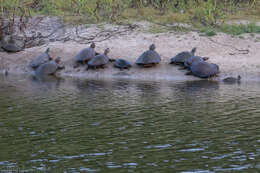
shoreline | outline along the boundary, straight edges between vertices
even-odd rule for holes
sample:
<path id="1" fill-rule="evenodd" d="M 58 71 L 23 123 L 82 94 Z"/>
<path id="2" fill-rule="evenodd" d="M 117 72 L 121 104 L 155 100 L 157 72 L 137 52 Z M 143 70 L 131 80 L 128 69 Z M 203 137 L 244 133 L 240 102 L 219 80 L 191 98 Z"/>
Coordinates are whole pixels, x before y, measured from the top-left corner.
<path id="1" fill-rule="evenodd" d="M 196 77 L 184 75 L 187 70 L 179 70 L 180 66 L 169 65 L 169 60 L 178 53 L 184 51 L 190 51 L 193 47 L 197 47 L 197 51 L 195 55 L 209 57 L 208 61 L 219 65 L 220 69 L 220 75 L 213 80 L 220 81 L 226 77 L 242 75 L 242 81 L 260 81 L 260 42 L 256 42 L 250 34 L 243 34 L 243 37 L 233 37 L 223 33 L 219 33 L 215 36 L 211 37 L 201 36 L 198 32 L 178 33 L 171 32 L 156 34 L 146 33 L 134 30 L 121 35 L 116 35 L 110 38 L 100 42 L 96 42 L 96 51 L 102 54 L 105 48 L 110 48 L 111 51 L 108 56 L 113 59 L 122 58 L 134 63 L 141 54 L 148 49 L 149 45 L 153 43 L 157 46 L 156 50 L 161 56 L 162 60 L 160 64 L 155 67 L 149 68 L 140 68 L 135 65 L 129 70 L 125 70 L 123 75 L 119 69 L 114 68 L 111 62 L 105 69 L 91 70 L 85 71 L 85 67 L 73 68 L 73 59 L 80 50 L 89 46 L 89 44 L 81 44 L 74 41 L 60 41 L 50 42 L 41 46 L 26 49 L 21 52 L 10 54 L 4 52 L 0 52 L 0 70 L 7 69 L 10 74 L 31 74 L 32 70 L 28 66 L 31 61 L 48 47 L 50 48 L 50 55 L 54 58 L 61 57 L 61 62 L 66 68 L 58 73 L 59 77 L 69 77 L 87 79 L 105 79 L 118 78 L 140 80 L 156 80 L 154 81 L 167 80 L 171 81 L 178 80 L 182 81 L 189 80 L 204 80 Z M 88 32 L 92 32 L 94 28 L 90 28 Z M 255 34 L 255 37 L 260 37 L 260 34 Z"/>

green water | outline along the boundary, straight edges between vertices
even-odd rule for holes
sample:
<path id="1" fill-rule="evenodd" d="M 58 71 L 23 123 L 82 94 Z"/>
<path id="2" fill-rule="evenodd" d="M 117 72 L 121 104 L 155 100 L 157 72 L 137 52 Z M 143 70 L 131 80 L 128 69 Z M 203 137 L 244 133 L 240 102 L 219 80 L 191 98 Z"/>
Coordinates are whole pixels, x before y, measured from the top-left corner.
<path id="1" fill-rule="evenodd" d="M 260 172 L 260 83 L 253 82 L 229 85 L 218 82 L 201 81 L 187 82 L 140 82 L 117 80 L 110 81 L 74 80 L 68 79 L 59 81 L 53 80 L 49 81 L 38 81 L 32 80 L 28 77 L 11 77 L 6 78 L 0 77 L 0 172 L 64 172 L 68 173 L 85 172 L 145 172 L 149 173 L 156 172 L 197 172 L 201 173 L 220 172 Z"/>

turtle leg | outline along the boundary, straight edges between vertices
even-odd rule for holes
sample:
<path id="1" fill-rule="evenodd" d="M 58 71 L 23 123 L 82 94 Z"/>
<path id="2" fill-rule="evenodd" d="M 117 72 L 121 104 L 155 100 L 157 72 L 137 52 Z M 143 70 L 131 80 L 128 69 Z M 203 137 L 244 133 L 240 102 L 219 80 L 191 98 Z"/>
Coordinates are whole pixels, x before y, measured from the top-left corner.
<path id="1" fill-rule="evenodd" d="M 179 68 L 178 70 L 186 70 L 188 68 L 184 66 L 184 67 Z"/>
<path id="2" fill-rule="evenodd" d="M 113 62 L 117 60 L 113 59 L 111 59 L 110 57 L 109 62 Z"/>
<path id="3" fill-rule="evenodd" d="M 3 72 L 5 76 L 8 76 L 9 72 L 8 74 L 8 70 L 5 69 Z"/>
<path id="4" fill-rule="evenodd" d="M 58 65 L 58 66 L 57 70 L 61 70 L 65 69 L 65 66 L 63 65 Z"/>
<path id="5" fill-rule="evenodd" d="M 73 68 L 78 68 L 79 67 L 79 63 L 77 62 L 75 62 L 73 66 Z"/>
<path id="6" fill-rule="evenodd" d="M 186 75 L 192 75 L 194 74 L 190 71 L 186 73 L 184 74 Z"/>

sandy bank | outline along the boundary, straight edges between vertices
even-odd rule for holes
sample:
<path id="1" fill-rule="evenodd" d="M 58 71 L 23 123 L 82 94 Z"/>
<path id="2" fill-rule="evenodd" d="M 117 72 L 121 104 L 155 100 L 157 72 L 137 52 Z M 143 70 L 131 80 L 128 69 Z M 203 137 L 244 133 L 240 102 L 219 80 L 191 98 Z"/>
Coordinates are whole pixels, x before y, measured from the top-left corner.
<path id="1" fill-rule="evenodd" d="M 85 71 L 85 67 L 81 67 L 76 69 L 73 68 L 73 57 L 82 49 L 89 46 L 88 44 L 80 44 L 73 41 L 63 42 L 52 42 L 46 45 L 39 47 L 30 48 L 15 54 L 8 54 L 0 51 L 1 64 L 0 69 L 6 68 L 11 73 L 31 73 L 32 71 L 28 66 L 32 59 L 49 47 L 51 48 L 50 53 L 52 57 L 61 57 L 66 69 L 60 72 L 60 76 L 70 76 L 84 78 L 114 78 L 116 77 L 123 78 L 153 80 L 193 80 L 198 78 L 184 75 L 186 71 L 180 71 L 178 66 L 173 66 L 168 64 L 170 58 L 182 51 L 190 50 L 194 47 L 197 47 L 196 55 L 210 57 L 209 61 L 218 64 L 220 67 L 221 72 L 217 79 L 222 79 L 227 76 L 236 76 L 240 74 L 244 80 L 260 80 L 260 41 L 256 42 L 255 38 L 260 37 L 260 35 L 255 34 L 253 38 L 250 34 L 244 34 L 243 37 L 232 37 L 232 36 L 220 33 L 213 37 L 200 36 L 199 33 L 193 32 L 182 34 L 168 33 L 156 34 L 152 34 L 136 31 L 132 31 L 123 35 L 111 37 L 110 39 L 96 43 L 96 48 L 97 52 L 103 52 L 105 48 L 109 47 L 111 51 L 109 55 L 110 58 L 124 58 L 130 61 L 134 62 L 142 52 L 146 50 L 151 43 L 155 43 L 157 47 L 156 49 L 162 58 L 162 63 L 154 68 L 147 68 L 145 69 L 135 66 L 130 70 L 123 71 L 113 68 L 112 64 L 109 64 L 106 69 L 93 70 Z"/>

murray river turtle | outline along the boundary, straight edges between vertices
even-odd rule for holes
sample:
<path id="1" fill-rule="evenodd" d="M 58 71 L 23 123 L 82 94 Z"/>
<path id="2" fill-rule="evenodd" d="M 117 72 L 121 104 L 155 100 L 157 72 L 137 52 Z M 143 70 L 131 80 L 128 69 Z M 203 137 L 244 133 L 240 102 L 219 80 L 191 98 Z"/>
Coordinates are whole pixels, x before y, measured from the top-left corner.
<path id="1" fill-rule="evenodd" d="M 139 65 L 146 67 L 150 67 L 159 63 L 160 63 L 161 59 L 160 55 L 155 51 L 155 47 L 156 48 L 154 44 L 152 44 L 151 46 L 150 44 L 149 50 L 146 51 L 137 59 L 136 64 Z"/>
<path id="2" fill-rule="evenodd" d="M 88 62 L 88 66 L 87 69 L 89 68 L 93 68 L 95 69 L 100 67 L 103 68 L 109 61 L 109 57 L 107 56 L 110 50 L 108 47 L 106 50 L 105 48 L 104 54 L 102 54 L 98 55 L 93 58 Z"/>
<path id="3" fill-rule="evenodd" d="M 52 59 L 49 54 L 49 52 L 50 48 L 47 48 L 45 52 L 40 54 L 40 55 L 33 60 L 32 61 L 30 65 L 33 69 L 36 69 L 37 68 L 41 65 L 51 60 L 52 60 Z"/>
<path id="4" fill-rule="evenodd" d="M 87 62 L 93 58 L 95 57 L 96 53 L 94 49 L 95 49 L 95 43 L 92 43 L 89 48 L 86 48 L 82 50 L 76 55 L 75 59 L 76 63 L 74 67 L 77 67 L 79 63 L 83 63 L 83 64 Z"/>
<path id="5" fill-rule="evenodd" d="M 120 70 L 124 69 L 128 69 L 132 67 L 132 64 L 128 61 L 124 59 L 116 59 L 114 63 L 114 67 L 121 69 Z"/>
<path id="6" fill-rule="evenodd" d="M 11 53 L 15 53 L 23 50 L 23 48 L 19 47 L 14 43 L 10 42 L 11 43 L 3 43 L 1 46 L 4 51 Z"/>
<path id="7" fill-rule="evenodd" d="M 190 51 L 192 52 L 187 51 L 181 52 L 177 54 L 177 55 L 172 58 L 171 57 L 170 64 L 183 65 L 185 64 L 183 63 L 189 59 L 187 58 L 189 58 L 195 55 L 196 49 L 197 48 L 194 48 Z"/>
<path id="8" fill-rule="evenodd" d="M 242 76 L 238 75 L 237 78 L 233 77 L 228 77 L 223 80 L 223 82 L 228 83 L 240 83 L 241 77 Z"/>
<path id="9" fill-rule="evenodd" d="M 212 77 L 218 74 L 219 72 L 219 66 L 216 64 L 210 63 L 203 61 L 199 62 L 196 62 L 192 64 L 190 68 L 190 72 L 187 73 L 187 75 L 191 74 L 198 77 L 203 78 L 207 78 Z"/>
<path id="10" fill-rule="evenodd" d="M 184 61 L 184 67 L 189 69 L 192 64 L 196 62 L 201 62 L 206 61 L 210 58 L 206 57 L 194 56 L 192 56 L 190 57 Z"/>
<path id="11" fill-rule="evenodd" d="M 35 74 L 38 75 L 42 76 L 47 75 L 54 75 L 56 71 L 60 68 L 59 66 L 60 60 L 61 58 L 59 57 L 54 60 L 49 61 L 43 64 L 42 64 L 36 69 Z"/>

